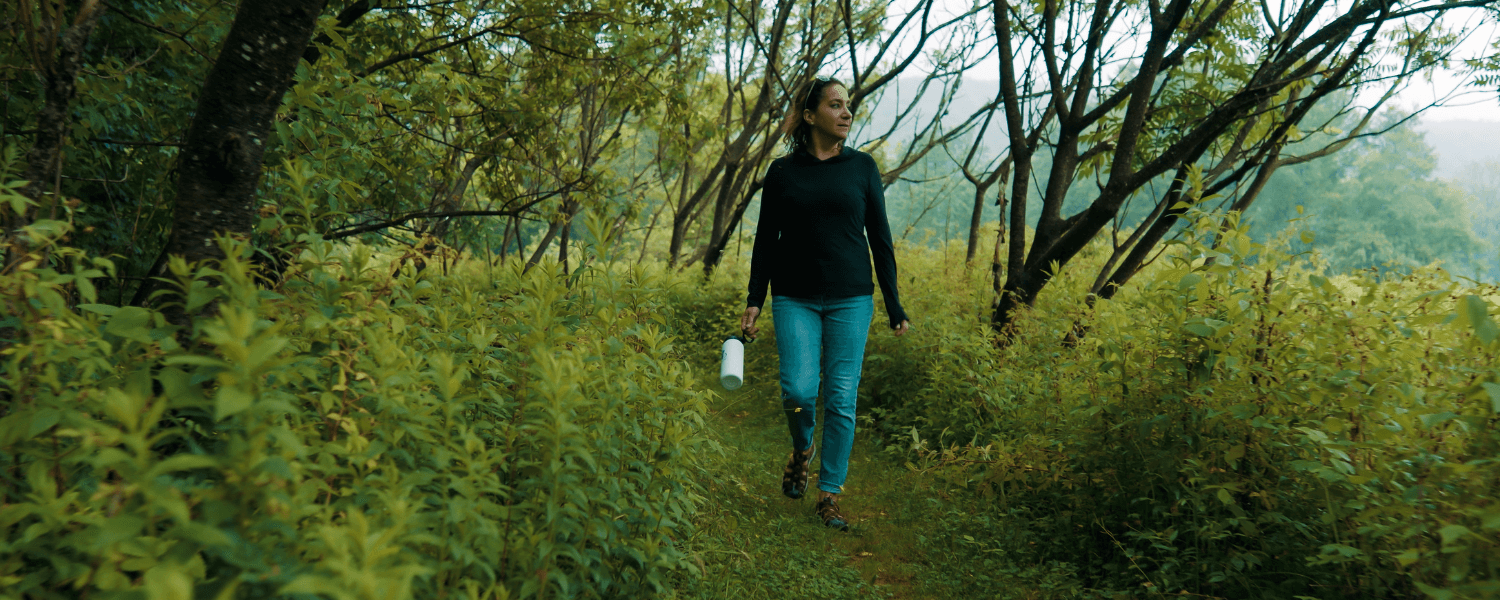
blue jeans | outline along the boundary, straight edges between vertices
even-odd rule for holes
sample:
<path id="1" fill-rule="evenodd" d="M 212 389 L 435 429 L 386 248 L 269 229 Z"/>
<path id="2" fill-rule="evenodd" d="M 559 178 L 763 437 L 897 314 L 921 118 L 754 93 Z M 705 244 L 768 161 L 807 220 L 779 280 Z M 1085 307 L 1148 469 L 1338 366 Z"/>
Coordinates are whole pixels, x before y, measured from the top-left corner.
<path id="1" fill-rule="evenodd" d="M 821 387 L 824 406 L 824 425 L 818 488 L 825 492 L 840 493 L 846 478 L 855 427 L 855 411 L 865 345 L 873 314 L 873 296 L 863 296 L 808 299 L 783 296 L 772 296 L 772 313 L 778 348 L 783 405 L 787 415 L 794 451 L 805 451 L 812 443 L 817 398 Z"/>

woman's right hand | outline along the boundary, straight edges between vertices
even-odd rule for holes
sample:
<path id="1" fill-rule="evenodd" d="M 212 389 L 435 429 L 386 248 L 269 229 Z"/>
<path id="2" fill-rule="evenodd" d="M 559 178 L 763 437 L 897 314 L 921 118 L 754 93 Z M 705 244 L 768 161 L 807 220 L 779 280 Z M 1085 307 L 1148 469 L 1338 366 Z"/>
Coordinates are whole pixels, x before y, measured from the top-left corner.
<path id="1" fill-rule="evenodd" d="M 747 307 L 741 317 L 741 322 L 740 322 L 742 333 L 748 341 L 753 341 L 758 337 L 759 329 L 755 324 L 760 312 L 760 308 L 756 307 Z"/>

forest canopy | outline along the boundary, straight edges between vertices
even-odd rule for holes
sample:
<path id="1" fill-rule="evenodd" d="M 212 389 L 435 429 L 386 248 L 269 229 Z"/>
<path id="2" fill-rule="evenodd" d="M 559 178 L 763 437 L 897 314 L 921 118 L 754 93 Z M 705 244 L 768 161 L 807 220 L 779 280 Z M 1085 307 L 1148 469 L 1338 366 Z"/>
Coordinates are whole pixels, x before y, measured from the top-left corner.
<path id="1" fill-rule="evenodd" d="M 363 0 L 311 11 L 298 4 L 23 2 L 5 10 L 1 138 L 20 164 L 33 210 L 7 217 L 11 236 L 37 215 L 73 215 L 84 248 L 119 259 L 110 293 L 122 302 L 145 304 L 172 253 L 195 259 L 213 255 L 213 235 L 245 236 L 274 276 L 307 234 L 327 239 L 379 236 L 404 244 L 428 243 L 535 262 L 552 252 L 566 265 L 577 216 L 596 213 L 639 244 L 639 256 L 657 253 L 674 266 L 713 269 L 742 226 L 769 161 L 783 152 L 787 97 L 812 75 L 840 75 L 847 83 L 855 112 L 869 113 L 856 142 L 879 158 L 885 181 L 931 204 L 935 191 L 911 192 L 914 166 L 971 197 L 957 231 L 967 233 L 969 261 L 979 257 L 984 206 L 996 204 L 1004 226 L 994 244 L 997 331 L 1013 306 L 1034 303 L 1052 268 L 1114 230 L 1113 254 L 1092 292 L 1106 298 L 1152 257 L 1190 204 L 1246 213 L 1269 186 L 1277 202 L 1301 204 L 1345 235 L 1360 227 L 1340 214 L 1338 194 L 1361 194 L 1349 187 L 1292 196 L 1277 173 L 1284 167 L 1325 162 L 1404 124 L 1384 103 L 1414 78 L 1440 68 L 1457 69 L 1485 85 L 1493 60 L 1456 54 L 1478 22 L 1444 18 L 1457 10 L 1494 10 L 1489 2 L 1299 3 L 1274 10 L 1246 2 L 1008 4 L 956 9 L 927 0 L 900 12 L 881 3 L 647 3 L 451 2 L 393 4 Z M 1340 268 L 1452 256 L 1445 250 L 1399 250 L 1409 238 L 1336 251 Z"/>

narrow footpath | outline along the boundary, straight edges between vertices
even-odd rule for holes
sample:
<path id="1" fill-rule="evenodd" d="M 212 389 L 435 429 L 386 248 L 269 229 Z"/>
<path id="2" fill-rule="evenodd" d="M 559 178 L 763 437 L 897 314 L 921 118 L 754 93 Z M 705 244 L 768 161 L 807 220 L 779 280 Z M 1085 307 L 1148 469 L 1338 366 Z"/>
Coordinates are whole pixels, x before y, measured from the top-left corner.
<path id="1" fill-rule="evenodd" d="M 814 514 L 813 484 L 803 500 L 788 499 L 780 493 L 781 470 L 790 450 L 774 367 L 774 341 L 766 340 L 751 347 L 746 366 L 746 386 L 730 393 L 717 385 L 717 371 L 704 374 L 704 382 L 719 394 L 706 423 L 710 436 L 722 447 L 722 455 L 707 457 L 711 474 L 693 538 L 684 545 L 702 565 L 704 576 L 682 595 L 699 598 L 852 598 L 946 599 L 984 589 L 984 597 L 1035 598 L 1047 597 L 1012 588 L 995 589 L 982 564 L 956 564 L 950 553 L 970 510 L 967 492 L 948 493 L 942 480 L 905 466 L 906 452 L 883 453 L 864 424 L 856 437 L 842 509 L 853 525 L 848 533 L 825 528 Z M 815 439 L 821 439 L 821 423 Z"/>

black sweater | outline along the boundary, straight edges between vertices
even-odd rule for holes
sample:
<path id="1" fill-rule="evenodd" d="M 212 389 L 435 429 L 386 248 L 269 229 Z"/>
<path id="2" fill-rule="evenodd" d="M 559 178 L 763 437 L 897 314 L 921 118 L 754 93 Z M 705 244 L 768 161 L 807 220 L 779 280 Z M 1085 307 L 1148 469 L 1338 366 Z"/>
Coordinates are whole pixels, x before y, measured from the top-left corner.
<path id="1" fill-rule="evenodd" d="M 871 251 L 891 327 L 907 319 L 897 294 L 897 269 L 878 168 L 870 155 L 847 147 L 838 155 L 822 162 L 806 152 L 774 160 L 765 179 L 760 217 L 753 249 L 747 306 L 760 308 L 764 302 L 768 283 L 773 286 L 775 295 L 806 298 L 872 295 Z"/>

